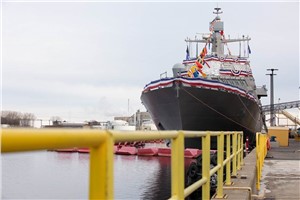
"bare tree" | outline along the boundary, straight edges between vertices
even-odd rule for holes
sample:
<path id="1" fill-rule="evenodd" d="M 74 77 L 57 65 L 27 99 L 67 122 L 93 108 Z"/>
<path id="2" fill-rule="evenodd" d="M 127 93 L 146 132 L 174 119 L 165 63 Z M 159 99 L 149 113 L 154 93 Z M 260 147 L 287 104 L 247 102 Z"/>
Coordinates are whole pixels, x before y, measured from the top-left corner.
<path id="1" fill-rule="evenodd" d="M 1 116 L 1 124 L 7 124 L 13 126 L 18 126 L 20 125 L 21 113 L 14 111 L 2 111 Z"/>
<path id="2" fill-rule="evenodd" d="M 36 118 L 34 114 L 30 113 L 24 113 L 24 115 L 23 113 L 20 121 L 20 125 L 24 127 L 28 127 L 33 126 L 33 122 Z"/>
<path id="3" fill-rule="evenodd" d="M 1 124 L 7 124 L 11 126 L 32 126 L 33 123 L 32 123 L 35 118 L 34 114 L 30 113 L 25 113 L 23 114 L 19 112 L 13 111 L 2 111 L 1 114 Z"/>

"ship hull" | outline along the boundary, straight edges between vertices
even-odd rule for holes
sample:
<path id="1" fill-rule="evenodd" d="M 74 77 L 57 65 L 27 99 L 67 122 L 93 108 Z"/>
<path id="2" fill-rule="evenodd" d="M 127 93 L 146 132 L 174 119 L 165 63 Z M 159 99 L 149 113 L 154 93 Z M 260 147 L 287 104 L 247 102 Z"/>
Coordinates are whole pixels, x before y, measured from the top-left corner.
<path id="1" fill-rule="evenodd" d="M 191 87 L 187 87 L 182 84 L 175 83 L 170 87 L 160 88 L 150 91 L 143 92 L 141 98 L 144 105 L 152 117 L 153 120 L 159 130 L 170 130 L 215 131 L 244 131 L 244 139 L 248 138 L 250 142 L 254 145 L 256 132 L 261 130 L 262 124 L 259 105 L 256 101 L 239 95 L 234 93 L 208 88 Z M 185 148 L 201 148 L 201 142 L 200 138 L 185 139 Z M 216 146 L 216 142 L 212 139 L 212 147 Z"/>

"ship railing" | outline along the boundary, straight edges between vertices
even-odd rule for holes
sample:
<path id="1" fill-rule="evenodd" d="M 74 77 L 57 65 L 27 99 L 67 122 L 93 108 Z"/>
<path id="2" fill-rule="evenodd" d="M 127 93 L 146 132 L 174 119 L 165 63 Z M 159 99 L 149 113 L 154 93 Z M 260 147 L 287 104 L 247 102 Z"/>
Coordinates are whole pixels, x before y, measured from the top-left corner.
<path id="1" fill-rule="evenodd" d="M 113 172 L 114 158 L 113 149 L 114 143 L 123 142 L 171 139 L 171 199 L 183 199 L 191 194 L 202 186 L 202 199 L 210 199 L 210 177 L 217 172 L 217 187 L 216 198 L 224 198 L 223 187 L 223 167 L 226 166 L 226 176 L 225 185 L 232 185 L 231 176 L 237 175 L 237 171 L 243 164 L 243 132 L 237 132 L 183 131 L 115 131 L 88 129 L 20 129 L 1 129 L 2 142 L 1 149 L 2 153 L 11 152 L 70 148 L 78 147 L 76 148 L 89 147 L 90 149 L 89 197 L 91 199 L 114 199 L 114 179 Z M 193 138 L 196 137 L 202 137 L 202 178 L 185 189 L 184 173 L 184 138 Z M 210 143 L 211 137 L 217 137 L 217 164 L 214 168 L 210 169 Z M 226 136 L 226 159 L 223 158 L 224 152 L 224 139 Z M 262 139 L 258 136 L 258 140 Z"/>
<path id="2" fill-rule="evenodd" d="M 257 171 L 256 176 L 257 174 L 256 181 L 256 187 L 258 191 L 260 188 L 260 181 L 262 174 L 262 170 L 265 158 L 267 154 L 268 148 L 267 146 L 269 138 L 268 137 L 266 134 L 258 133 L 256 135 L 256 167 Z"/>

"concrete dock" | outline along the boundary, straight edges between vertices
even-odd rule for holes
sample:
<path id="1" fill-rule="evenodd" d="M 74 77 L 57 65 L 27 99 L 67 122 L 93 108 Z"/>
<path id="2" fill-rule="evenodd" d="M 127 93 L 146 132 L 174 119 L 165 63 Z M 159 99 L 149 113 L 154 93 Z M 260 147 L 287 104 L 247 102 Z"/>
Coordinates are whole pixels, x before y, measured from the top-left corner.
<path id="1" fill-rule="evenodd" d="M 277 145 L 272 145 L 271 141 L 271 148 L 268 152 L 267 156 L 264 162 L 261 181 L 261 187 L 259 193 L 265 197 L 264 199 L 271 200 L 299 200 L 300 198 L 300 142 L 293 139 L 289 139 L 289 147 L 280 147 Z"/>

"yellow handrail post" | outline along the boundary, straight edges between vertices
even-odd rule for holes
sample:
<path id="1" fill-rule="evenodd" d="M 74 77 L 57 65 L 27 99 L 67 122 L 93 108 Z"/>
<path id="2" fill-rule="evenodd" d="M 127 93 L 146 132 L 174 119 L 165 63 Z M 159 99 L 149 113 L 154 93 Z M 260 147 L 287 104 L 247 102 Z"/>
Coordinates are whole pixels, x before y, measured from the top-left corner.
<path id="1" fill-rule="evenodd" d="M 266 138 L 264 134 L 263 137 L 263 149 L 262 149 L 264 157 L 265 159 L 266 153 L 266 147 L 265 149 L 266 145 Z"/>
<path id="2" fill-rule="evenodd" d="M 226 165 L 226 180 L 225 185 L 232 185 L 231 178 L 231 171 L 230 173 L 231 167 L 231 160 L 229 160 Z M 230 140 L 231 142 L 231 134 L 227 134 L 226 137 L 226 159 L 230 159 L 231 152 L 230 148 L 231 144 Z"/>
<path id="3" fill-rule="evenodd" d="M 259 133 L 256 133 L 256 166 L 257 170 L 256 168 L 257 174 L 256 187 L 259 191 L 260 187 L 260 158 L 259 147 L 260 149 L 259 143 L 260 145 L 259 141 L 260 137 L 259 139 Z"/>
<path id="4" fill-rule="evenodd" d="M 172 138 L 171 151 L 171 193 L 172 197 L 176 197 L 178 199 L 184 199 L 184 134 L 181 130 L 180 132 L 179 130 L 177 138 L 173 139 Z"/>
<path id="5" fill-rule="evenodd" d="M 237 135 L 237 150 L 239 153 L 237 155 L 237 170 L 240 170 L 241 168 L 241 163 L 240 165 L 241 157 L 241 150 L 240 152 L 241 146 L 241 142 L 240 137 L 241 139 L 241 135 L 239 132 Z"/>
<path id="6" fill-rule="evenodd" d="M 265 157 L 267 152 L 266 153 L 266 148 L 267 136 L 265 134 L 257 133 L 256 138 L 256 149 L 257 161 L 256 159 L 257 165 L 257 184 L 256 184 L 258 191 L 260 188 L 260 180 L 262 172 L 262 169 Z"/>
<path id="7" fill-rule="evenodd" d="M 242 131 L 241 136 L 241 149 L 242 147 L 241 156 L 241 165 L 244 165 L 244 141 L 243 137 L 244 135 Z"/>
<path id="8" fill-rule="evenodd" d="M 112 133 L 106 132 L 106 137 L 105 141 L 100 144 L 99 146 L 90 148 L 90 180 L 89 199 L 113 199 L 113 168 L 113 143 L 114 145 Z"/>
<path id="9" fill-rule="evenodd" d="M 207 132 L 206 136 L 203 136 L 202 139 L 202 177 L 207 179 L 206 183 L 202 186 L 202 199 L 210 199 L 210 132 Z"/>
<path id="10" fill-rule="evenodd" d="M 222 131 L 221 134 L 217 136 L 217 146 L 218 144 L 217 153 L 217 161 L 218 165 L 221 165 L 220 169 L 217 172 L 217 193 L 215 198 L 222 198 L 224 197 L 223 192 L 223 167 L 224 145 L 224 135 Z"/>
<path id="11" fill-rule="evenodd" d="M 264 151 L 265 152 L 264 157 L 266 157 L 267 153 L 267 141 L 268 139 L 266 134 L 264 134 L 265 141 L 264 144 L 264 148 L 265 146 Z"/>
<path id="12" fill-rule="evenodd" d="M 232 176 L 237 176 L 237 149 L 236 151 L 237 145 L 237 134 L 238 133 L 234 132 L 232 140 L 233 140 L 232 143 L 232 152 L 234 156 L 233 157 L 232 163 L 233 167 Z"/>

